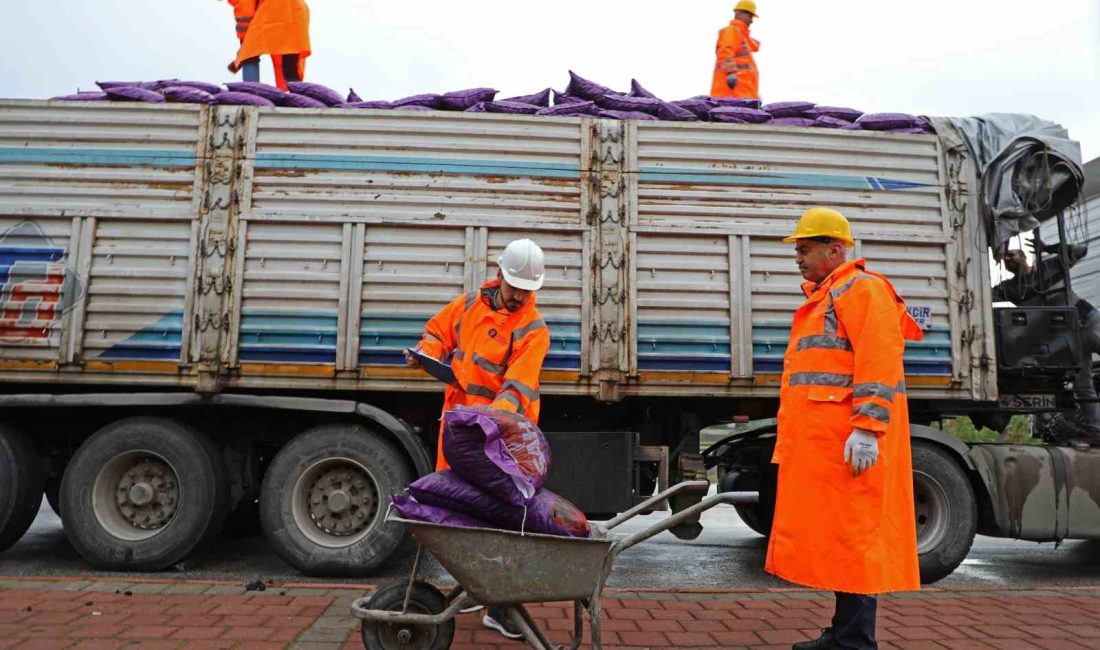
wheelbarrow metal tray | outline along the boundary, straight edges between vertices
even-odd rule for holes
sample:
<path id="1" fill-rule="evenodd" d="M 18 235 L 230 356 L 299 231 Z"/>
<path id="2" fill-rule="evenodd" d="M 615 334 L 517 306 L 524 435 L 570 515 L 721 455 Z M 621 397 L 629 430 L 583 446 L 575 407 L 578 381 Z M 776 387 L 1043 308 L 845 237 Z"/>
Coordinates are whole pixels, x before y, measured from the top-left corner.
<path id="1" fill-rule="evenodd" d="M 492 529 L 454 527 L 395 518 L 391 520 L 402 523 L 425 549 L 445 568 L 476 602 L 490 606 L 528 603 L 577 600 L 591 597 L 605 572 L 610 570 L 609 551 L 615 540 L 575 538 Z"/>

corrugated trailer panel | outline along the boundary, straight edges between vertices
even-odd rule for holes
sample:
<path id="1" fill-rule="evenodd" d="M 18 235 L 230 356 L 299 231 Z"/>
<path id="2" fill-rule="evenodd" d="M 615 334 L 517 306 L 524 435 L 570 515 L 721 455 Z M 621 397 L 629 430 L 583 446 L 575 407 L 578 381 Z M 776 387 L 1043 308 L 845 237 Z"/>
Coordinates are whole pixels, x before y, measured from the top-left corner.
<path id="1" fill-rule="evenodd" d="M 546 289 L 539 294 L 540 306 L 561 338 L 547 368 L 580 368 L 583 249 L 589 227 L 582 217 L 581 120 L 542 120 L 490 115 L 419 114 L 399 111 L 260 111 L 248 176 L 252 179 L 250 199 L 240 218 L 249 233 L 259 225 L 279 223 L 308 242 L 307 232 L 320 227 L 343 233 L 351 253 L 345 256 L 346 300 L 307 312 L 306 305 L 287 300 L 280 304 L 280 319 L 322 319 L 336 326 L 341 313 L 346 313 L 346 337 L 334 340 L 333 358 L 347 361 L 341 369 L 357 371 L 366 388 L 381 382 L 428 390 L 438 388 L 429 378 L 405 368 L 401 349 L 416 343 L 427 319 L 452 299 L 495 275 L 495 258 L 510 238 L 532 235 L 546 246 L 552 262 Z M 241 376 L 294 373 L 295 358 L 265 358 L 243 367 Z M 246 297 L 255 279 L 244 277 Z"/>
<path id="2" fill-rule="evenodd" d="M 200 161 L 208 108 L 188 105 L 163 106 L 5 100 L 0 102 L 0 272 L 4 319 L 0 358 L 13 361 L 9 380 L 35 380 L 23 370 L 84 366 L 85 370 L 113 369 L 121 361 L 136 370 L 143 362 L 153 363 L 159 372 L 178 372 L 193 232 L 201 186 Z M 37 361 L 38 366 L 17 363 L 19 359 Z"/>
<path id="3" fill-rule="evenodd" d="M 924 311 L 925 341 L 907 346 L 906 369 L 914 385 L 950 389 L 970 370 L 951 335 L 955 315 L 949 305 L 949 284 L 958 283 L 948 251 L 954 235 L 948 227 L 942 154 L 935 137 L 750 126 L 719 127 L 687 124 L 649 124 L 637 124 L 636 151 L 627 157 L 630 172 L 637 174 L 638 210 L 631 227 L 636 248 L 632 259 L 638 292 L 636 308 L 638 368 L 646 382 L 675 384 L 689 381 L 717 384 L 721 373 L 732 381 L 752 375 L 756 384 L 775 382 L 781 372 L 791 316 L 802 300 L 801 279 L 794 264 L 792 245 L 780 243 L 806 208 L 816 205 L 835 207 L 851 218 L 857 239 L 856 256 L 868 258 L 869 267 L 890 276 L 911 308 Z"/>

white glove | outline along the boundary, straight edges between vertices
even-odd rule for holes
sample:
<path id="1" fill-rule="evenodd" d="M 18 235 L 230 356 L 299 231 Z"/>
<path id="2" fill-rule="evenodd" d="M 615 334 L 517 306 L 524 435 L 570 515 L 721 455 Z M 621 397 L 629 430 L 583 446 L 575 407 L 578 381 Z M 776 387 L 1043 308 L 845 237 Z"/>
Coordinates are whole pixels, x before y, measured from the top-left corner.
<path id="1" fill-rule="evenodd" d="M 874 434 L 855 428 L 847 440 L 845 446 L 844 459 L 851 467 L 853 476 L 858 476 L 871 467 L 877 462 L 879 452 L 877 438 Z"/>

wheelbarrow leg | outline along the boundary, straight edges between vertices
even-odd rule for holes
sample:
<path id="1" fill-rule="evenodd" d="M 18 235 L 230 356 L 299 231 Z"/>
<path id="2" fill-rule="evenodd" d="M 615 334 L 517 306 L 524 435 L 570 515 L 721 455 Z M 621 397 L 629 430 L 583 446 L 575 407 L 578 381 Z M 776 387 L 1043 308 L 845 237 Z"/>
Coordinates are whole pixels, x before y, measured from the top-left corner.
<path id="1" fill-rule="evenodd" d="M 594 650 L 602 650 L 602 633 L 600 599 L 602 588 L 602 584 L 594 593 L 590 599 L 588 608 L 590 620 L 591 636 L 591 648 Z"/>
<path id="2" fill-rule="evenodd" d="M 564 650 L 577 650 L 583 642 L 584 619 L 585 609 L 582 604 L 582 601 L 574 601 L 574 630 L 570 646 Z"/>
<path id="3" fill-rule="evenodd" d="M 512 606 L 505 608 L 514 623 L 519 627 L 525 638 L 531 646 L 537 650 L 555 650 L 555 646 L 548 640 L 532 619 L 526 609 L 522 604 Z"/>

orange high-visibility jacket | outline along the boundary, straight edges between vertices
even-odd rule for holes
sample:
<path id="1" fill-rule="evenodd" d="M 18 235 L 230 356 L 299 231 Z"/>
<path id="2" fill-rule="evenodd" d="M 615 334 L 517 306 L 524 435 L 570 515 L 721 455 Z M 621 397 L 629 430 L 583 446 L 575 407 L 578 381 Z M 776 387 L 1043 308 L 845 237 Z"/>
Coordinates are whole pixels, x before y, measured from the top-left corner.
<path id="1" fill-rule="evenodd" d="M 522 414 L 538 424 L 540 409 L 539 380 L 543 362 L 550 348 L 550 334 L 535 305 L 536 295 L 532 294 L 526 304 L 514 314 L 503 308 L 496 310 L 491 305 L 492 295 L 499 291 L 500 281 L 496 280 L 483 285 L 480 290 L 467 293 L 456 298 L 429 321 L 418 347 L 420 351 L 436 359 L 451 358 L 450 364 L 459 385 L 445 387 L 444 412 L 461 405 L 485 405 Z M 442 454 L 443 431 L 441 426 L 436 467 L 437 471 L 449 468 Z"/>
<path id="2" fill-rule="evenodd" d="M 760 42 L 751 37 L 749 25 L 734 18 L 729 26 L 720 30 L 716 47 L 716 63 L 713 75 L 711 96 L 759 99 L 759 73 L 752 53 L 759 50 Z M 735 88 L 729 88 L 726 79 L 729 74 L 736 74 L 738 81 Z"/>
<path id="3" fill-rule="evenodd" d="M 870 594 L 920 589 L 908 415 L 903 366 L 904 339 L 921 340 L 923 333 L 886 277 L 866 270 L 864 259 L 843 264 L 818 285 L 803 283 L 807 299 L 794 315 L 781 385 L 777 443 L 772 461 L 779 464 L 777 498 L 765 569 L 785 580 L 818 589 L 858 594 Z M 856 478 L 844 459 L 845 443 L 855 427 L 876 434 L 880 453 L 876 464 Z"/>
<path id="4" fill-rule="evenodd" d="M 293 54 L 299 54 L 299 76 L 304 79 L 305 58 L 311 54 L 309 34 L 309 10 L 305 0 L 230 0 L 234 7 L 235 14 L 238 18 L 238 35 L 242 24 L 240 19 L 250 17 L 244 24 L 245 31 L 243 40 L 235 62 L 239 65 L 245 60 L 264 55 L 275 56 Z"/>

